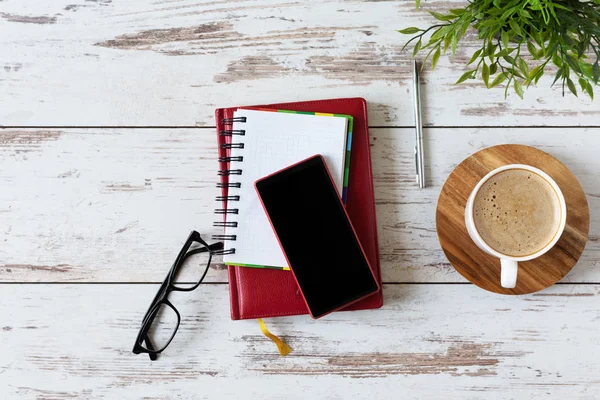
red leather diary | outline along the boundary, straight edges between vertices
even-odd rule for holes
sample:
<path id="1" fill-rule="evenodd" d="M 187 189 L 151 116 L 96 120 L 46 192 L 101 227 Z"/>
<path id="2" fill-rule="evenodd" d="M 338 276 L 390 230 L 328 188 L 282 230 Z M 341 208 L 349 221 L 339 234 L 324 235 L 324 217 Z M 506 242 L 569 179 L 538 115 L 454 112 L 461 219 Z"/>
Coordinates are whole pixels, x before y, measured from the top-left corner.
<path id="1" fill-rule="evenodd" d="M 253 106 L 254 107 L 299 111 L 344 114 L 353 116 L 354 120 L 348 190 L 347 211 L 377 280 L 381 285 L 381 276 L 376 221 L 373 184 L 370 155 L 366 101 L 360 98 L 337 99 Z M 261 318 L 292 315 L 309 314 L 298 287 L 290 271 L 229 266 L 229 279 L 231 315 L 232 320 Z M 220 146 L 230 141 L 231 137 L 218 135 L 220 131 L 228 128 L 222 121 L 231 118 L 237 107 L 219 109 L 215 111 L 220 158 L 227 157 L 229 150 Z M 343 310 L 356 310 L 380 308 L 383 304 L 383 295 L 381 291 L 349 306 Z M 320 236 L 315 232 L 314 243 L 307 243 L 307 251 L 314 247 L 315 257 L 324 248 L 318 241 Z M 228 176 L 221 176 L 222 195 L 227 196 Z M 220 169 L 225 170 L 229 167 L 227 162 L 221 162 Z"/>

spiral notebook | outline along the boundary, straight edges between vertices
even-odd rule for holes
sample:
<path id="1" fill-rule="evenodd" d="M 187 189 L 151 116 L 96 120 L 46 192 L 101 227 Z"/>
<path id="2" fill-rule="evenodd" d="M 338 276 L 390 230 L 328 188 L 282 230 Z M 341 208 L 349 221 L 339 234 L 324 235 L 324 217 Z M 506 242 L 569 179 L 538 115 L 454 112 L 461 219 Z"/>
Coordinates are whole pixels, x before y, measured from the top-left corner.
<path id="1" fill-rule="evenodd" d="M 321 154 L 325 159 L 339 193 L 344 198 L 346 194 L 351 137 L 352 117 L 344 115 L 317 113 L 301 113 L 281 110 L 237 109 L 226 127 L 220 134 L 230 136 L 232 140 L 223 145 L 229 150 L 228 156 L 218 161 L 227 163 L 228 167 L 219 171 L 220 175 L 228 177 L 227 185 L 228 191 L 227 196 L 218 198 L 224 203 L 224 208 L 215 210 L 219 214 L 225 214 L 226 218 L 223 222 L 216 222 L 216 226 L 223 226 L 225 230 L 222 235 L 213 235 L 214 240 L 225 240 L 224 263 L 228 265 L 260 268 L 289 269 L 286 260 L 254 188 L 254 181 L 315 154 Z"/>
<path id="2" fill-rule="evenodd" d="M 366 101 L 361 98 L 339 98 L 332 99 L 262 105 L 251 107 L 256 108 L 276 110 L 293 110 L 303 112 L 317 111 L 352 116 L 352 150 L 347 189 L 346 209 L 377 279 L 381 285 L 381 276 L 373 182 L 370 154 L 370 143 L 368 131 L 368 118 Z M 228 273 L 231 319 L 236 320 L 308 314 L 308 310 L 292 274 L 286 271 L 229 266 Z M 241 106 L 215 109 L 215 117 L 220 169 L 230 169 L 235 163 L 227 163 L 231 151 L 225 147 L 237 136 L 220 135 L 222 131 L 232 129 L 231 120 L 236 112 Z M 359 310 L 379 308 L 383 303 L 383 292 L 378 292 L 368 298 L 349 306 L 344 310 Z M 229 194 L 229 176 L 220 176 L 221 195 L 226 198 Z M 307 239 L 308 245 L 318 244 L 321 239 L 319 231 L 314 236 Z M 235 217 L 235 215 L 221 215 L 221 217 Z"/>

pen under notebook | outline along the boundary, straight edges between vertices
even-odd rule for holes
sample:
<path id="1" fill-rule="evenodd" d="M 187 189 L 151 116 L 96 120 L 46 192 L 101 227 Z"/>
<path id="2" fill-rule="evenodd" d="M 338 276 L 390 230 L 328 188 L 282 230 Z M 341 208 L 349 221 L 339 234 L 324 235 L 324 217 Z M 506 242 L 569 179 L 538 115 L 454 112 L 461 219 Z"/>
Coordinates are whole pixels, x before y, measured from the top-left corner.
<path id="1" fill-rule="evenodd" d="M 413 94 L 414 100 L 415 122 L 415 156 L 416 180 L 420 188 L 426 188 L 425 177 L 424 152 L 423 139 L 423 133 L 420 88 L 418 63 L 414 59 L 413 68 Z"/>

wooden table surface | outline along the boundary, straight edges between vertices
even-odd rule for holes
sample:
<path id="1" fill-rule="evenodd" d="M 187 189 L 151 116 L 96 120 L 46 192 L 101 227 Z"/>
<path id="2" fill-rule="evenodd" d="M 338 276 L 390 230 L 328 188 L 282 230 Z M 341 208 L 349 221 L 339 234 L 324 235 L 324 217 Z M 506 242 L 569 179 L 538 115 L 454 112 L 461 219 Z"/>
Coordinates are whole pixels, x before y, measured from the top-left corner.
<path id="1" fill-rule="evenodd" d="M 425 71 L 422 85 L 429 188 L 419 191 L 414 182 L 410 55 L 399 50 L 406 39 L 395 30 L 433 22 L 425 11 L 415 12 L 413 1 L 303 0 L 52 0 L 0 0 L 0 397 L 5 398 L 46 399 L 148 398 L 315 399 L 414 398 L 421 399 L 546 398 L 591 399 L 600 397 L 600 214 L 600 101 L 564 96 L 545 79 L 523 99 L 484 88 L 480 81 L 454 85 L 477 43 L 471 32 L 455 58 L 442 57 L 435 72 Z M 281 359 L 270 341 L 260 334 L 256 321 L 230 321 L 226 268 L 218 259 L 201 289 L 173 298 L 184 318 L 173 344 L 157 362 L 130 353 L 141 318 L 191 228 L 208 235 L 217 231 L 212 227 L 217 165 L 213 110 L 220 106 L 340 97 L 361 96 L 368 100 L 385 306 L 380 310 L 335 314 L 316 322 L 305 316 L 268 320 L 269 329 L 285 338 L 295 352 Z M 501 142 L 533 145 L 556 156 L 574 172 L 586 192 L 591 212 L 590 240 L 580 262 L 560 283 L 537 294 L 506 298 L 471 286 L 446 261 L 435 234 L 435 203 L 444 180 L 458 163 L 475 151 Z M 423 9 L 440 11 L 465 4 L 459 0 L 425 1 Z"/>

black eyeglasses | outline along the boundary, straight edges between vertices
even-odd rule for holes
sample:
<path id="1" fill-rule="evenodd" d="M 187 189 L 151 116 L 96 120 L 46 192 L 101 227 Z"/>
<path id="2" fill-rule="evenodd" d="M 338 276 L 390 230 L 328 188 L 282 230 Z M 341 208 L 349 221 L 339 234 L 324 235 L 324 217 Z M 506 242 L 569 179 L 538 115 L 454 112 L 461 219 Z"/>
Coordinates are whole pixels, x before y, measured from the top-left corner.
<path id="1" fill-rule="evenodd" d="M 212 256 L 216 254 L 222 254 L 223 243 L 219 242 L 209 245 L 201 238 L 198 232 L 192 231 L 173 264 L 144 317 L 133 348 L 134 354 L 147 353 L 151 360 L 156 360 L 158 354 L 165 350 L 173 339 L 178 329 L 181 318 L 178 311 L 168 299 L 169 294 L 173 291 L 189 292 L 194 290 L 201 284 L 207 273 L 211 262 Z M 175 283 L 176 278 L 185 268 L 186 274 L 190 273 L 200 277 L 196 283 Z M 199 255 L 194 258 L 194 263 L 184 263 L 191 255 Z M 192 245 L 196 245 L 191 250 Z"/>

